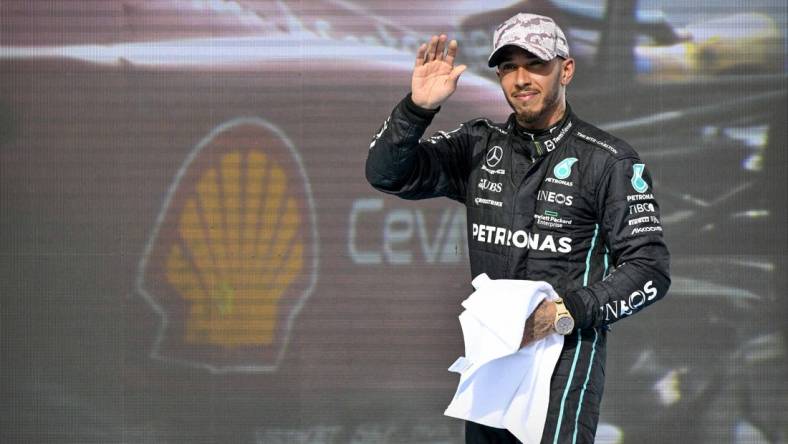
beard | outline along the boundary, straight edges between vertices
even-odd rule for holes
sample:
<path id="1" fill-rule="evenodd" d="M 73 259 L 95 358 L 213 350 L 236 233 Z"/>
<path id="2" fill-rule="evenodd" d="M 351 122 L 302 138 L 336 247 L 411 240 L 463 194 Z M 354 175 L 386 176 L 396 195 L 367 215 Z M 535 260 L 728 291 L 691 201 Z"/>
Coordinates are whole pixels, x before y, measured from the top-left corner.
<path id="1" fill-rule="evenodd" d="M 549 94 L 543 97 L 543 100 L 540 108 L 532 111 L 526 110 L 519 110 L 516 108 L 508 94 L 506 97 L 508 102 L 513 111 L 515 112 L 517 120 L 522 124 L 533 124 L 549 117 L 549 115 L 553 113 L 559 103 L 560 83 L 560 76 L 556 75 L 556 76 Z"/>

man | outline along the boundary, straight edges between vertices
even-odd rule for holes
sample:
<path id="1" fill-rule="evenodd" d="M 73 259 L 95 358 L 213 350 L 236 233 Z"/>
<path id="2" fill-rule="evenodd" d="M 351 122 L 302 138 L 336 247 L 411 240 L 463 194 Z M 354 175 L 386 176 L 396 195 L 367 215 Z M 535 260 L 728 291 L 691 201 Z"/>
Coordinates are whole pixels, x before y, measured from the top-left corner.
<path id="1" fill-rule="evenodd" d="M 495 67 L 504 95 L 514 113 L 503 125 L 482 118 L 463 123 L 456 130 L 419 140 L 434 116 L 455 90 L 465 65 L 453 66 L 459 45 L 442 34 L 419 47 L 412 79 L 411 93 L 397 105 L 371 143 L 366 166 L 366 178 L 376 189 L 411 200 L 445 196 L 466 204 L 472 277 L 486 272 L 492 279 L 526 279 L 550 282 L 563 301 L 542 303 L 526 322 L 523 346 L 554 333 L 565 334 L 564 348 L 552 376 L 547 419 L 542 436 L 542 443 L 591 443 L 594 439 L 603 389 L 607 325 L 632 314 L 663 297 L 669 288 L 669 255 L 662 238 L 658 204 L 653 197 L 651 177 L 635 152 L 627 143 L 577 118 L 566 101 L 566 89 L 573 77 L 575 66 L 562 31 L 550 17 L 518 13 L 497 28 L 488 66 Z M 466 422 L 466 443 L 517 442 L 509 431 Z"/>

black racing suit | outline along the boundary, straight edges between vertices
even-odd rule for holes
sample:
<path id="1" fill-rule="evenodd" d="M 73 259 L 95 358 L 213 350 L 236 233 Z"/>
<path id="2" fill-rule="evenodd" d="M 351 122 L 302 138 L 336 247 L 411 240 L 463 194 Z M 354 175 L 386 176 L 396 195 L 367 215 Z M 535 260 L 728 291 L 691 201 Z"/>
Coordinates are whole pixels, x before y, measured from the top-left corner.
<path id="1" fill-rule="evenodd" d="M 603 390 L 607 325 L 634 313 L 663 297 L 669 288 L 669 254 L 662 237 L 658 205 L 652 193 L 650 177 L 637 153 L 625 142 L 577 118 L 568 106 L 563 121 L 539 134 L 528 134 L 518 126 L 513 114 L 505 124 L 495 124 L 486 119 L 470 120 L 452 132 L 439 132 L 426 140 L 420 140 L 436 112 L 416 106 L 408 96 L 398 104 L 371 143 L 366 166 L 366 179 L 377 189 L 409 200 L 445 196 L 465 204 L 467 211 L 468 243 L 472 277 L 485 272 L 493 279 L 525 279 L 549 282 L 564 301 L 577 326 L 567 337 L 551 381 L 551 395 L 542 443 L 593 443 Z M 468 423 L 466 438 L 469 442 L 487 433 L 509 433 Z"/>

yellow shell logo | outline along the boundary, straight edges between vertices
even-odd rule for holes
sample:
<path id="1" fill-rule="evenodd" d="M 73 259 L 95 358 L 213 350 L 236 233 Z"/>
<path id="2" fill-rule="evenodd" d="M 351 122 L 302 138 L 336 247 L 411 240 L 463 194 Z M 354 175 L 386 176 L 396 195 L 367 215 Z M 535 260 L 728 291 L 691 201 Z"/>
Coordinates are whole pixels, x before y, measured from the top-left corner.
<path id="1" fill-rule="evenodd" d="M 317 269 L 317 240 L 315 214 L 309 184 L 298 154 L 287 138 L 275 127 L 260 119 L 239 119 L 218 127 L 195 148 L 176 177 L 140 266 L 138 285 L 141 294 L 162 317 L 162 324 L 152 353 L 154 357 L 218 371 L 274 371 L 285 352 L 292 323 L 315 284 Z"/>

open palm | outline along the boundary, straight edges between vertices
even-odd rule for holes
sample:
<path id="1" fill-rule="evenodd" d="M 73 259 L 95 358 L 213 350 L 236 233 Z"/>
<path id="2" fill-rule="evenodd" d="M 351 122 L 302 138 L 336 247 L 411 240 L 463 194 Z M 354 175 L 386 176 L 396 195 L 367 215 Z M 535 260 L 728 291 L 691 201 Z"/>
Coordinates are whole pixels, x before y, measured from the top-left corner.
<path id="1" fill-rule="evenodd" d="M 445 35 L 431 37 L 429 44 L 423 44 L 419 47 L 413 72 L 411 88 L 413 102 L 420 107 L 431 109 L 436 109 L 446 101 L 456 89 L 459 77 L 466 68 L 465 64 L 454 67 L 454 60 L 458 51 L 458 44 L 456 40 L 452 40 L 447 47 Z"/>

